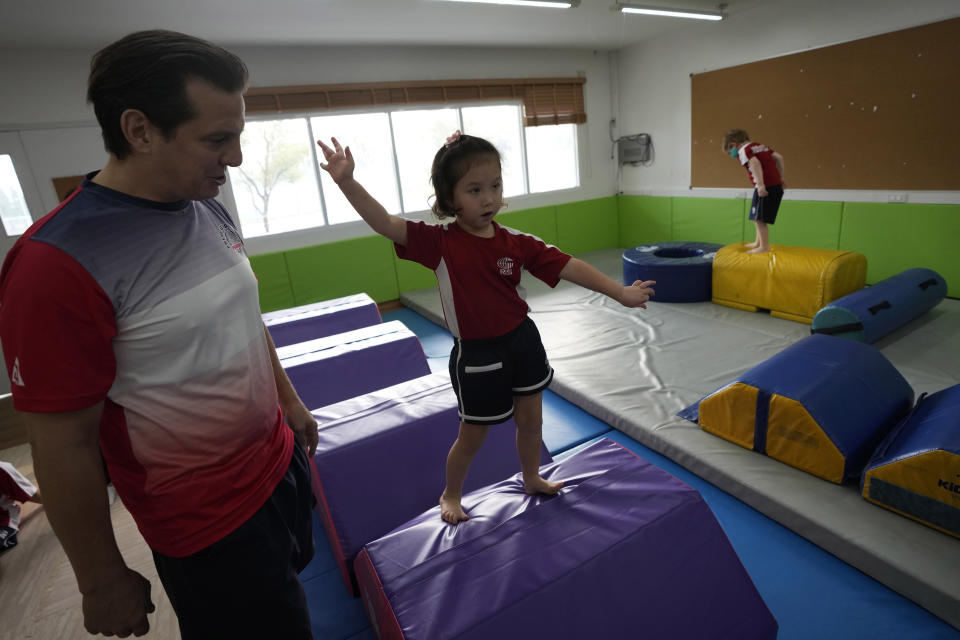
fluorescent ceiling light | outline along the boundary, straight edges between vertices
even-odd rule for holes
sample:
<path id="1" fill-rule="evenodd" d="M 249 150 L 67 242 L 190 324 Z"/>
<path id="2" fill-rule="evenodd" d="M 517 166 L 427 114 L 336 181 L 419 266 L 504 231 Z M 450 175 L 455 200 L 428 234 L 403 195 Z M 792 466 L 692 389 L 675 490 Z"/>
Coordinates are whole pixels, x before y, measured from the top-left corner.
<path id="1" fill-rule="evenodd" d="M 463 2 L 482 3 L 533 7 L 554 8 L 562 9 L 575 7 L 580 4 L 580 0 L 445 0 L 452 2 Z"/>
<path id="2" fill-rule="evenodd" d="M 624 3 L 617 3 L 614 7 L 623 13 L 641 14 L 670 17 L 688 18 L 717 21 L 722 20 L 724 16 L 721 10 L 715 11 L 689 10 L 683 9 L 657 7 Z"/>

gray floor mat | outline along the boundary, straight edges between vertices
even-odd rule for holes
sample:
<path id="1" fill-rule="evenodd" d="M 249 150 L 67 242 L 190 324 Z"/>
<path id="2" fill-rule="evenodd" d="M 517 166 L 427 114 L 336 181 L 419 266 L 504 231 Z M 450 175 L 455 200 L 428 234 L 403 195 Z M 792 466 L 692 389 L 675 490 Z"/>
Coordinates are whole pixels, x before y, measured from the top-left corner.
<path id="1" fill-rule="evenodd" d="M 959 628 L 960 614 L 960 541 L 862 500 L 854 483 L 838 486 L 708 434 L 675 414 L 809 333 L 809 325 L 707 303 L 649 304 L 648 310 L 624 308 L 603 296 L 565 282 L 552 289 L 525 273 L 523 280 L 532 317 L 537 323 L 556 374 L 551 390 L 645 445 L 661 453 Z M 928 313 L 875 344 L 910 383 L 916 394 L 931 393 L 960 382 L 960 300 L 947 299 Z M 443 316 L 436 288 L 406 292 L 400 297 L 404 304 L 442 325 Z M 620 281 L 622 249 L 607 249 L 577 256 Z"/>

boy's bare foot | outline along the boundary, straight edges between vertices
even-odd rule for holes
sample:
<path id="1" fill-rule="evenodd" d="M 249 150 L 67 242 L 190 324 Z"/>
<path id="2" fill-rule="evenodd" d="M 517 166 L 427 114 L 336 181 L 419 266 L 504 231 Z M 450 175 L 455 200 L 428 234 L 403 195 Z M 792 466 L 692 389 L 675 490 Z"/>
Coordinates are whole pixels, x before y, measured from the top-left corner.
<path id="1" fill-rule="evenodd" d="M 756 248 L 757 247 L 757 243 L 758 242 L 755 241 L 751 242 L 746 242 L 744 243 L 744 247 L 748 249 Z"/>
<path id="2" fill-rule="evenodd" d="M 550 482 L 539 476 L 530 481 L 524 480 L 524 488 L 526 493 L 530 495 L 543 494 L 552 495 L 557 493 L 564 483 L 562 481 L 554 482 Z"/>
<path id="3" fill-rule="evenodd" d="M 768 248 L 761 247 L 757 247 L 747 251 L 746 253 L 751 254 L 756 254 L 768 252 L 771 250 Z"/>
<path id="4" fill-rule="evenodd" d="M 457 524 L 462 521 L 467 521 L 469 517 L 462 508 L 459 498 L 451 498 L 443 494 L 440 498 L 439 503 L 441 507 L 441 516 L 444 521 L 453 524 Z"/>

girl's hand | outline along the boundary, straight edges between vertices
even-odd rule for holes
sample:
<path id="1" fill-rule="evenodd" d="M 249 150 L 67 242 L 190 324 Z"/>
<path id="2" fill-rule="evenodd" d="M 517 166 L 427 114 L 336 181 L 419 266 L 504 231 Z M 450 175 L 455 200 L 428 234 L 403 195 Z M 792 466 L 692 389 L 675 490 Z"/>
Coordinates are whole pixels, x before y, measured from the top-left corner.
<path id="1" fill-rule="evenodd" d="M 343 182 L 352 179 L 355 166 L 355 162 L 349 147 L 343 148 L 334 136 L 331 140 L 333 145 L 333 150 L 320 140 L 316 141 L 323 153 L 326 163 L 320 163 L 320 167 L 329 173 L 333 181 L 339 185 Z"/>
<path id="2" fill-rule="evenodd" d="M 624 306 L 632 308 L 635 307 L 646 309 L 646 302 L 656 294 L 652 287 L 657 281 L 642 281 L 638 280 L 628 287 L 624 287 L 621 302 Z"/>

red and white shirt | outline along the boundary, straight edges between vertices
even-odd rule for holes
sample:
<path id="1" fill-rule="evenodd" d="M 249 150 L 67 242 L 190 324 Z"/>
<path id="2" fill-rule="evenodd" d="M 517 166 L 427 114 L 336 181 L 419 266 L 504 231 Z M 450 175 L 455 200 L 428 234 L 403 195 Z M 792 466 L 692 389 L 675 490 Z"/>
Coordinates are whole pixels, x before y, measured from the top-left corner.
<path id="1" fill-rule="evenodd" d="M 292 452 L 293 435 L 280 416 L 272 365 L 258 304 L 257 284 L 239 236 L 226 210 L 216 200 L 155 203 L 120 193 L 91 182 L 92 173 L 63 204 L 28 229 L 7 255 L 0 276 L 0 336 L 16 409 L 29 412 L 69 412 L 104 402 L 99 441 L 113 484 L 152 549 L 179 558 L 205 548 L 233 531 L 264 504 L 287 469 Z"/>
<path id="2" fill-rule="evenodd" d="M 569 255 L 533 236 L 493 223 L 495 232 L 492 238 L 482 238 L 466 232 L 454 222 L 438 225 L 407 221 L 407 245 L 394 245 L 398 257 L 420 263 L 434 271 L 437 277 L 444 315 L 448 328 L 455 337 L 471 340 L 498 337 L 515 329 L 527 315 L 529 308 L 523 297 L 520 283 L 522 271 L 526 270 L 553 288 L 558 284 L 560 272 L 570 259 Z"/>
<path id="3" fill-rule="evenodd" d="M 752 142 L 746 142 L 738 151 L 739 160 L 746 170 L 752 182 L 756 182 L 752 173 L 749 168 L 749 160 L 754 157 L 758 159 L 760 163 L 765 187 L 781 185 L 782 179 L 778 168 L 773 156 L 773 150 L 764 145 Z"/>

